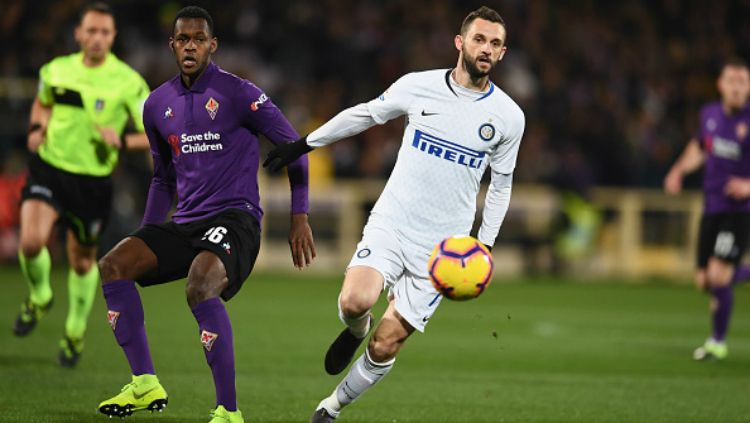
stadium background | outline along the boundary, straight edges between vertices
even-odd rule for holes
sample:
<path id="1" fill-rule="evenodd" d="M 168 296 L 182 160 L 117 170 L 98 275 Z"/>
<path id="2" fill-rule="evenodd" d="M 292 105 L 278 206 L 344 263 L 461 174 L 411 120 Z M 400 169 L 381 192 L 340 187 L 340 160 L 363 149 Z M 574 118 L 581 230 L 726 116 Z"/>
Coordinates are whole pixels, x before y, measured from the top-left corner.
<path id="1" fill-rule="evenodd" d="M 732 332 L 732 362 L 701 369 L 686 359 L 708 330 L 705 299 L 689 290 L 701 197 L 695 191 L 671 200 L 660 193 L 661 179 L 695 129 L 699 105 L 717 98 L 714 79 L 724 59 L 734 56 L 750 59 L 749 1 L 463 1 L 238 1 L 198 2 L 213 14 L 220 43 L 216 63 L 262 86 L 303 134 L 344 108 L 375 97 L 404 72 L 455 65 L 456 53 L 451 41 L 466 13 L 484 3 L 497 9 L 507 21 L 509 51 L 492 77 L 526 112 L 527 126 L 518 162 L 511 210 L 495 251 L 499 274 L 486 296 L 472 305 L 445 304 L 428 337 L 421 337 L 403 354 L 398 371 L 346 415 L 359 422 L 424 421 L 468 422 L 525 421 L 749 421 L 750 409 L 743 399 L 750 387 L 750 314 L 741 308 L 749 297 L 740 289 Z M 321 375 L 318 362 L 330 336 L 338 330 L 334 302 L 342 268 L 359 236 L 362 222 L 396 159 L 403 123 L 396 121 L 312 154 L 312 220 L 320 250 L 313 276 L 288 276 L 291 265 L 285 245 L 288 189 L 282 177 L 265 175 L 261 191 L 267 213 L 264 247 L 256 280 L 229 310 L 259 336 L 238 337 L 239 377 L 240 397 L 252 402 L 259 421 L 300 421 L 335 382 Z M 54 56 L 77 50 L 71 33 L 84 1 L 4 0 L 0 34 L 6 42 L 0 52 L 0 258 L 2 322 L 10 323 L 24 294 L 21 277 L 15 265 L 18 193 L 25 168 L 25 135 L 39 67 Z M 45 323 L 30 340 L 10 340 L 0 351 L 0 373 L 10 380 L 0 390 L 0 421 L 96 421 L 92 406 L 119 384 L 127 369 L 101 318 L 103 303 L 98 297 L 84 360 L 76 373 L 62 373 L 52 363 L 60 324 Z M 173 398 L 201 398 L 170 410 L 160 421 L 193 421 L 211 405 L 209 377 L 192 337 L 195 331 L 178 284 L 144 293 L 150 331 L 157 331 L 155 358 L 171 381 Z M 173 16 L 182 2 L 113 1 L 119 33 L 113 51 L 144 76 L 153 90 L 177 70 L 167 46 Z M 102 251 L 139 225 L 151 168 L 146 153 L 126 153 L 117 171 L 115 209 Z M 62 248 L 53 240 L 55 291 L 65 296 Z M 309 336 L 297 341 L 278 335 L 299 324 L 287 310 L 300 310 Z M 445 392 L 402 399 L 427 386 L 447 386 Z M 279 361 L 279 346 L 287 348 L 278 368 L 269 369 L 263 361 Z M 48 320 L 60 323 L 65 311 L 60 305 Z M 290 406 L 278 405 L 277 392 L 288 394 Z M 701 175 L 692 176 L 687 186 L 698 189 Z"/>

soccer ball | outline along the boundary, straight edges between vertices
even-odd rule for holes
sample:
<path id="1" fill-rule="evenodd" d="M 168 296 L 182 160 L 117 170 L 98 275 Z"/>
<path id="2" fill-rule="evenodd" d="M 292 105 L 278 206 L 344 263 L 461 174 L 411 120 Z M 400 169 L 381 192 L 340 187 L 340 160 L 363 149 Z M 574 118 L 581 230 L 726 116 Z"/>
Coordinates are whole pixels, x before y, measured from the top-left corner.
<path id="1" fill-rule="evenodd" d="M 481 242 L 470 236 L 455 236 L 446 239 L 439 243 L 432 251 L 428 264 L 428 269 L 432 285 L 444 296 L 453 300 L 466 300 L 478 297 L 490 283 L 494 266 L 491 253 Z"/>

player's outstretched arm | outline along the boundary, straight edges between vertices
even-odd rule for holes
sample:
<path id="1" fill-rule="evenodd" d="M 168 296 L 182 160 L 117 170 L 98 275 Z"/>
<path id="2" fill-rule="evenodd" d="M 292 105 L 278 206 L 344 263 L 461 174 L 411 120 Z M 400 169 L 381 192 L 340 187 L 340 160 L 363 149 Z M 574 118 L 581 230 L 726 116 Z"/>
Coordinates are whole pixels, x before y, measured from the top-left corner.
<path id="1" fill-rule="evenodd" d="M 333 143 L 342 139 L 356 135 L 368 129 L 376 124 L 366 104 L 363 103 L 344 110 L 307 136 L 292 143 L 279 145 L 269 153 L 263 165 L 273 171 L 277 171 L 299 157 L 311 151 L 315 148 Z"/>
<path id="2" fill-rule="evenodd" d="M 688 143 L 683 152 L 667 174 L 664 180 L 664 189 L 668 194 L 675 195 L 680 193 L 682 188 L 682 180 L 684 176 L 697 170 L 702 166 L 705 160 L 705 153 L 701 148 L 698 140 L 693 137 Z"/>
<path id="3" fill-rule="evenodd" d="M 394 83 L 387 91 L 377 98 L 367 103 L 362 103 L 344 110 L 307 136 L 287 145 L 280 145 L 269 153 L 263 165 L 273 171 L 277 171 L 295 158 L 305 154 L 315 148 L 327 145 L 340 140 L 360 133 L 377 124 L 382 124 L 390 120 L 408 113 L 409 106 L 414 98 L 409 87 L 412 74 L 407 74 Z"/>

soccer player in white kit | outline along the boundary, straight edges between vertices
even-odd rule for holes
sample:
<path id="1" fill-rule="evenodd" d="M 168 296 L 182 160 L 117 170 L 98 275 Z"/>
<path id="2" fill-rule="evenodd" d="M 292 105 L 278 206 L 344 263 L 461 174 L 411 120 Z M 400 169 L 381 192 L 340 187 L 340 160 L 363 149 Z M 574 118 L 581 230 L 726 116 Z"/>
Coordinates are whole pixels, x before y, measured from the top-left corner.
<path id="1" fill-rule="evenodd" d="M 422 332 L 442 299 L 429 280 L 427 265 L 430 253 L 436 244 L 449 236 L 469 234 L 473 223 L 481 178 L 488 166 L 491 170 L 491 178 L 478 239 L 488 247 L 493 245 L 509 205 L 513 172 L 525 124 L 524 113 L 511 98 L 489 80 L 489 73 L 506 52 L 506 31 L 504 21 L 496 11 L 482 6 L 467 16 L 454 40 L 459 56 L 456 68 L 410 73 L 400 78 L 382 96 L 343 111 L 319 128 L 297 142 L 279 146 L 270 153 L 263 166 L 276 170 L 311 150 L 357 134 L 375 125 L 406 115 L 407 123 L 397 161 L 384 190 L 372 211 L 346 273 L 339 299 L 339 316 L 346 327 L 330 347 L 324 360 L 328 374 L 338 374 L 346 368 L 373 324 L 371 309 L 386 286 L 389 290 L 389 304 L 363 353 L 331 395 L 321 401 L 311 419 L 313 423 L 332 422 L 345 407 L 385 376 L 393 366 L 396 355 L 408 337 L 416 330 Z"/>

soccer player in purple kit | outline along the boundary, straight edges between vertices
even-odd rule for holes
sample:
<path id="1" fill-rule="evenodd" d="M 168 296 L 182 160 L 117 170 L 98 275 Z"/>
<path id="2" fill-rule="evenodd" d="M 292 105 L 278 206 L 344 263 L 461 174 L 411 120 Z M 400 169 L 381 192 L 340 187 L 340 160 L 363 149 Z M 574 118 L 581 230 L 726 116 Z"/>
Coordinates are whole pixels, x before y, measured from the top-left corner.
<path id="1" fill-rule="evenodd" d="M 282 113 L 258 87 L 221 69 L 210 60 L 217 47 L 212 18 L 203 8 L 191 6 L 178 11 L 169 44 L 176 58 L 180 73 L 154 91 L 144 105 L 144 122 L 154 160 L 154 174 L 150 188 L 142 227 L 117 245 L 100 262 L 103 290 L 108 309 L 108 320 L 132 370 L 132 381 L 117 395 L 100 403 L 99 410 L 104 414 L 123 417 L 139 410 L 160 410 L 167 404 L 167 394 L 155 374 L 144 326 L 144 313 L 135 281 L 143 287 L 187 277 L 186 292 L 188 303 L 198 323 L 200 338 L 216 387 L 216 405 L 211 423 L 245 421 L 237 408 L 232 327 L 221 298 L 227 302 L 236 294 L 252 268 L 259 249 L 259 222 L 261 218 L 257 180 L 259 153 L 257 133 L 263 134 L 274 143 L 286 143 L 300 138 Z M 301 157 L 288 170 L 292 194 L 290 244 L 294 265 L 299 268 L 309 265 L 315 255 L 312 233 L 307 221 L 308 201 L 307 161 Z M 178 200 L 172 221 L 165 223 L 175 193 Z"/>
<path id="2" fill-rule="evenodd" d="M 708 104 L 700 111 L 700 127 L 698 133 L 688 144 L 664 180 L 665 191 L 670 194 L 678 194 L 681 190 L 683 176 L 704 167 L 704 214 L 701 221 L 698 251 L 698 264 L 695 275 L 695 281 L 698 288 L 711 293 L 712 336 L 694 351 L 694 359 L 698 360 L 727 358 L 728 351 L 725 339 L 729 324 L 733 303 L 733 285 L 750 277 L 750 268 L 739 264 L 747 245 L 750 226 L 750 107 L 747 102 L 750 95 L 750 72 L 745 62 L 733 58 L 724 65 L 716 83 L 722 100 Z"/>

